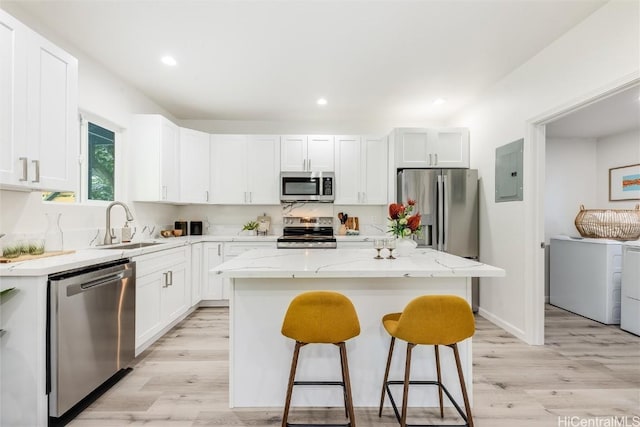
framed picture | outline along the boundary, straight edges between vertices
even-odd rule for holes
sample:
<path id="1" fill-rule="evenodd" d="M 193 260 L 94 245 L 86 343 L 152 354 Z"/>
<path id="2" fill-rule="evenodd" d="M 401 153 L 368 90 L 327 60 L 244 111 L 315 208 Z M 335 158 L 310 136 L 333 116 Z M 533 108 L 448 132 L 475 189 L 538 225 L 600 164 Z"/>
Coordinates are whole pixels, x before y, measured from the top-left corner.
<path id="1" fill-rule="evenodd" d="M 624 166 L 609 169 L 609 200 L 612 201 L 635 200 L 640 200 L 640 164 L 636 164 L 632 165 Z"/>

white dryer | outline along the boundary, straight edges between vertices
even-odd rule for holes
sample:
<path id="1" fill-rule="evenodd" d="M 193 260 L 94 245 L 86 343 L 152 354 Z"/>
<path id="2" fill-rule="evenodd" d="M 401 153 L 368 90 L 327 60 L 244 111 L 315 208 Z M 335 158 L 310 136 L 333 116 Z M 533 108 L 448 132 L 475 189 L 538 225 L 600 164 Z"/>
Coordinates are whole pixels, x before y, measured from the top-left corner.
<path id="1" fill-rule="evenodd" d="M 621 296 L 622 247 L 622 242 L 614 240 L 561 236 L 555 236 L 550 239 L 550 287 L 549 302 L 553 305 L 605 324 L 620 324 Z"/>
<path id="2" fill-rule="evenodd" d="M 625 330 L 640 336 L 640 241 L 634 242 L 627 242 L 623 244 L 623 263 L 621 293 L 621 312 L 620 327 Z"/>

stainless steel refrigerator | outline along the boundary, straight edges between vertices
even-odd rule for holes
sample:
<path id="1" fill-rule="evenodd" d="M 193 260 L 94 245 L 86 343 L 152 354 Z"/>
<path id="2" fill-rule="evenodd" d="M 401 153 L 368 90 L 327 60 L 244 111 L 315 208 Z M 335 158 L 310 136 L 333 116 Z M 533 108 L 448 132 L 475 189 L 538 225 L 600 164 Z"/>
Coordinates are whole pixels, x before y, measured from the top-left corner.
<path id="1" fill-rule="evenodd" d="M 479 248 L 478 201 L 478 177 L 477 170 L 471 169 L 399 169 L 397 175 L 397 203 L 405 203 L 409 198 L 416 201 L 415 212 L 422 214 L 423 236 L 417 240 L 419 247 L 429 247 L 465 258 L 478 259 Z M 475 277 L 472 290 L 473 308 L 476 312 L 479 300 L 478 289 L 478 281 Z"/>

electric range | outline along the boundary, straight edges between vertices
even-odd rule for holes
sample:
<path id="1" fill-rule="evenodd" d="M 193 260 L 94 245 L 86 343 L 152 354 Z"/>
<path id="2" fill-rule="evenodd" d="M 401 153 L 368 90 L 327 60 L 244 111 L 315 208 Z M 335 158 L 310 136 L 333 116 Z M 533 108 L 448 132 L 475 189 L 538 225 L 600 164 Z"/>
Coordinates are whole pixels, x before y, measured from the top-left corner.
<path id="1" fill-rule="evenodd" d="M 333 233 L 333 217 L 283 217 L 283 235 L 277 239 L 277 248 L 282 249 L 308 248 L 315 249 L 333 249 L 337 247 L 337 243 Z"/>

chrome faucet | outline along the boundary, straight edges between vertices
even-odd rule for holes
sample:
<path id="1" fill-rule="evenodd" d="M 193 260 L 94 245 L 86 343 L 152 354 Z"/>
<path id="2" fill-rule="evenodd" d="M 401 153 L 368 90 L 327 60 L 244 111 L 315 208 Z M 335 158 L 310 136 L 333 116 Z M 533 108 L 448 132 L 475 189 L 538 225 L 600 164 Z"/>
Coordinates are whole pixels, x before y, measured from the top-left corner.
<path id="1" fill-rule="evenodd" d="M 113 238 L 115 238 L 115 234 L 112 234 L 110 220 L 110 213 L 113 206 L 118 205 L 122 206 L 125 209 L 127 221 L 133 221 L 133 217 L 128 207 L 123 203 L 118 201 L 114 201 L 107 206 L 106 213 L 106 231 L 104 241 L 104 245 L 109 245 L 113 243 Z"/>

